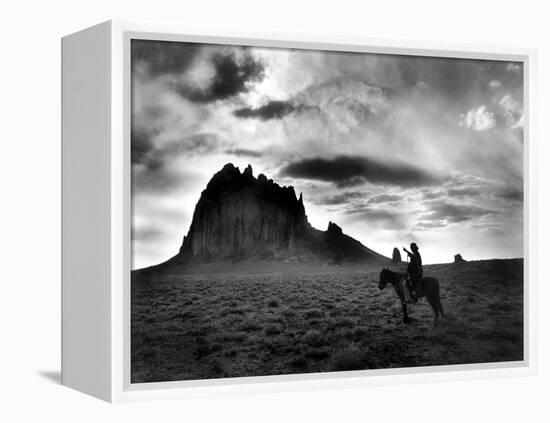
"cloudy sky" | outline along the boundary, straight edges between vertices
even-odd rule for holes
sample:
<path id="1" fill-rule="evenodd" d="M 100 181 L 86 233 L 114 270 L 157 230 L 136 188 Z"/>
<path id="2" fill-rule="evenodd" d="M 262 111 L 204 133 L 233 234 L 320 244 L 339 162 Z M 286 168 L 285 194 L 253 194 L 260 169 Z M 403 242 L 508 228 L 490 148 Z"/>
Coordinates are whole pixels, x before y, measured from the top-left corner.
<path id="1" fill-rule="evenodd" d="M 189 226 L 195 205 L 208 180 L 229 161 L 243 169 L 251 163 L 256 177 L 260 172 L 282 185 L 293 185 L 298 193 L 302 191 L 309 220 L 313 226 L 325 230 L 330 220 L 338 223 L 346 233 L 388 257 L 393 247 L 418 242 L 425 263 L 450 262 L 456 252 L 468 259 L 523 256 L 523 74 L 522 63 L 386 55 L 257 48 L 133 40 L 132 45 L 132 164 L 134 269 L 158 263 L 176 254 Z"/>

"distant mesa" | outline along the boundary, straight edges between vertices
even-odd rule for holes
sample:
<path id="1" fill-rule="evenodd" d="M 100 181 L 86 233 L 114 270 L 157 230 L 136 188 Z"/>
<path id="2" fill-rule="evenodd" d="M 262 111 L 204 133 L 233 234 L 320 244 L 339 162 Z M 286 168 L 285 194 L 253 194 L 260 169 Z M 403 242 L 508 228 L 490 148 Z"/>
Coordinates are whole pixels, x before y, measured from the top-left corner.
<path id="1" fill-rule="evenodd" d="M 255 179 L 250 165 L 241 173 L 239 169 L 229 162 L 211 178 L 196 205 L 190 227 L 181 245 L 178 254 L 159 266 L 176 266 L 227 261 L 236 262 L 247 260 L 265 260 L 289 263 L 316 263 L 329 264 L 381 262 L 388 263 L 389 259 L 366 247 L 358 241 L 343 233 L 342 229 L 335 223 L 329 222 L 327 230 L 323 231 L 313 228 L 308 221 L 303 202 L 302 193 L 298 198 L 292 186 L 281 186 L 261 174 Z"/>
<path id="2" fill-rule="evenodd" d="M 392 254 L 392 262 L 393 264 L 397 264 L 401 263 L 402 260 L 400 252 L 398 248 L 396 247 L 394 247 Z"/>
<path id="3" fill-rule="evenodd" d="M 456 263 L 463 262 L 465 261 L 461 255 L 462 254 L 458 254 L 454 255 L 454 262 Z"/>

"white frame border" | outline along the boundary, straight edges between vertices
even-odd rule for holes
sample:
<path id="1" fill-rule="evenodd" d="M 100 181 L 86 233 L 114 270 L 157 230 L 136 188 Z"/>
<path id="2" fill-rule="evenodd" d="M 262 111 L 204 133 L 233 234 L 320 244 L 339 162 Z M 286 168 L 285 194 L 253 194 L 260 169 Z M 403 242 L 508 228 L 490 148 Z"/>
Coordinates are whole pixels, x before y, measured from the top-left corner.
<path id="1" fill-rule="evenodd" d="M 536 49 L 443 43 L 288 33 L 252 32 L 202 29 L 176 25 L 160 25 L 144 23 L 111 22 L 111 89 L 112 97 L 111 120 L 111 271 L 110 301 L 111 309 L 111 398 L 112 402 L 197 397 L 217 395 L 280 392 L 450 381 L 535 375 L 537 371 L 536 350 L 536 226 L 537 222 L 535 113 Z M 129 45 L 132 38 L 283 48 L 289 48 L 463 58 L 520 61 L 524 63 L 524 117 L 525 121 L 524 166 L 524 360 L 516 362 L 456 365 L 358 371 L 284 375 L 130 384 L 130 266 L 131 260 L 130 211 L 130 52 Z"/>

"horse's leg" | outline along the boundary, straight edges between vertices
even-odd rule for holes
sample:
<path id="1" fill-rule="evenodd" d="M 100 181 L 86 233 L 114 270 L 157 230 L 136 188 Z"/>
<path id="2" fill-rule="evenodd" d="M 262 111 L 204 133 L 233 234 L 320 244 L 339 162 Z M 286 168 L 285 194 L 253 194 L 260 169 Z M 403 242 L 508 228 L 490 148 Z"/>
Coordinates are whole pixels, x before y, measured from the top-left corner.
<path id="1" fill-rule="evenodd" d="M 404 323 L 409 323 L 410 321 L 408 315 L 407 309 L 407 305 L 403 302 L 402 302 L 403 320 Z"/>
<path id="2" fill-rule="evenodd" d="M 444 313 L 440 298 L 440 288 L 438 282 L 436 285 L 435 295 L 434 296 L 436 305 L 439 312 L 442 317 L 444 316 Z"/>
<path id="3" fill-rule="evenodd" d="M 438 299 L 431 295 L 430 294 L 427 298 L 430 305 L 431 306 L 435 316 L 435 321 L 437 321 L 439 317 L 440 309 L 440 304 L 438 303 Z"/>

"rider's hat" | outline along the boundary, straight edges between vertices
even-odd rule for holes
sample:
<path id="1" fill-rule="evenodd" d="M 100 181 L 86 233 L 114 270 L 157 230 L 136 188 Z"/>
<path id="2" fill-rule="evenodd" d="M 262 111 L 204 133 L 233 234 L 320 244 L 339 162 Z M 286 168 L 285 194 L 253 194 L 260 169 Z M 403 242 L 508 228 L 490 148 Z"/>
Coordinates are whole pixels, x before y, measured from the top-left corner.
<path id="1" fill-rule="evenodd" d="M 415 251 L 419 249 L 416 243 L 414 243 L 414 242 L 410 244 L 410 248 Z"/>

